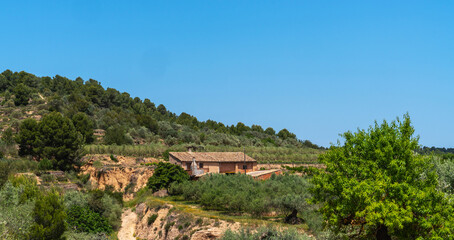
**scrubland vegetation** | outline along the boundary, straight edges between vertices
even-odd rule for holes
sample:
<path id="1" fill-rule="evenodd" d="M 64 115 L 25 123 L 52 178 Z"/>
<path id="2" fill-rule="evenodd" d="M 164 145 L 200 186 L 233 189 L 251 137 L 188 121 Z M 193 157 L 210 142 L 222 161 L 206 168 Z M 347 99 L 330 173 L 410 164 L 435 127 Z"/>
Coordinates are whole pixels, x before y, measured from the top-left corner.
<path id="1" fill-rule="evenodd" d="M 256 125 L 247 126 L 242 123 L 229 126 L 211 120 L 201 121 L 186 113 L 177 115 L 167 110 L 163 104 L 157 106 L 148 99 L 142 100 L 110 88 L 105 89 L 95 80 L 84 81 L 79 78 L 73 81 L 60 76 L 51 77 L 38 77 L 24 72 L 16 73 L 7 70 L 0 74 L 1 123 L 2 129 L 0 144 L 0 239 L 100 239 L 113 238 L 120 225 L 120 217 L 123 206 L 122 195 L 109 189 L 103 191 L 91 189 L 86 175 L 79 174 L 82 156 L 86 154 L 109 154 L 113 162 L 119 161 L 114 155 L 142 157 L 168 158 L 169 151 L 185 151 L 187 146 L 195 146 L 200 151 L 243 151 L 261 163 L 322 163 L 326 168 L 306 170 L 302 167 L 287 167 L 287 174 L 260 181 L 244 175 L 210 175 L 193 182 L 180 167 L 167 163 L 157 163 L 155 173 L 148 181 L 147 187 L 127 206 L 154 198 L 144 193 L 151 193 L 163 188 L 168 189 L 172 200 L 196 205 L 203 211 L 215 211 L 230 217 L 246 218 L 249 222 L 256 219 L 279 224 L 300 226 L 320 239 L 454 239 L 454 207 L 453 203 L 454 183 L 454 158 L 451 149 L 420 148 L 408 115 L 404 115 L 403 119 L 390 122 L 376 123 L 368 129 L 343 133 L 344 143 L 325 149 L 306 141 L 302 141 L 286 129 L 278 131 Z M 253 231 L 227 232 L 223 239 L 305 239 L 296 232 L 269 227 Z M 62 170 L 81 191 L 65 191 L 52 184 L 57 181 L 47 170 Z M 16 175 L 25 172 L 40 175 L 43 181 L 39 187 L 33 177 Z M 93 167 L 102 168 L 102 162 L 93 162 Z"/>
<path id="2" fill-rule="evenodd" d="M 5 239 L 64 239 L 65 237 L 71 239 L 77 236 L 84 236 L 84 239 L 107 239 L 111 233 L 119 228 L 121 222 L 120 218 L 122 210 L 122 199 L 120 194 L 109 191 L 92 190 L 83 192 L 79 191 L 63 192 L 57 188 L 44 189 L 37 186 L 36 182 L 33 178 L 26 176 L 19 176 L 17 177 L 12 177 L 2 185 L 0 192 L 0 238 Z"/>

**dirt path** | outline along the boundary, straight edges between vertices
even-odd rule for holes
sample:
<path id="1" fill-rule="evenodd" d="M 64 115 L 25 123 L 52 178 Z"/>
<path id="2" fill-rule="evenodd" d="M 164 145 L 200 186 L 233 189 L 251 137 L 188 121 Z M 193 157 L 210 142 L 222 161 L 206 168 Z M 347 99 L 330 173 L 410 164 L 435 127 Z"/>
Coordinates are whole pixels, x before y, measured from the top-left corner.
<path id="1" fill-rule="evenodd" d="M 137 214 L 129 209 L 128 209 L 122 213 L 122 222 L 121 227 L 118 234 L 118 239 L 121 240 L 135 240 L 134 233 L 137 221 Z"/>

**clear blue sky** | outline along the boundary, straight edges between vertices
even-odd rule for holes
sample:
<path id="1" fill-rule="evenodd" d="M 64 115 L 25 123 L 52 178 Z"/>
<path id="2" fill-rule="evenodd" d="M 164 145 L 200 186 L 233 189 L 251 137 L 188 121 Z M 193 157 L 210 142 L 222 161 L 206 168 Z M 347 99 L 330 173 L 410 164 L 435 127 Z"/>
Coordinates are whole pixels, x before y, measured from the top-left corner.
<path id="1" fill-rule="evenodd" d="M 41 76 L 53 76 L 57 74 L 73 79 L 79 76 L 86 80 L 92 78 L 101 82 L 104 87 L 113 87 L 141 98 L 148 98 L 176 113 L 187 112 L 202 120 L 212 119 L 229 125 L 241 121 L 248 125 L 255 123 L 278 130 L 286 127 L 299 137 L 324 146 L 339 139 L 338 133 L 368 127 L 374 120 L 393 119 L 409 111 L 422 145 L 446 147 L 454 147 L 454 1 L 210 1 L 59 1 L 3 1 L 0 10 L 0 70 L 26 71 Z"/>

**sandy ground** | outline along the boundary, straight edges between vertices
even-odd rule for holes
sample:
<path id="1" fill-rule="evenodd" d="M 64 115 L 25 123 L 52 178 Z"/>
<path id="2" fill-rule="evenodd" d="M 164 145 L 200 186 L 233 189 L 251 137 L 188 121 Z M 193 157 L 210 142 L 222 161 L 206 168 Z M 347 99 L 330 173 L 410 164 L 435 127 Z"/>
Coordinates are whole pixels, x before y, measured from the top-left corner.
<path id="1" fill-rule="evenodd" d="M 122 224 L 118 234 L 118 239 L 121 240 L 135 240 L 134 233 L 136 227 L 137 219 L 137 214 L 129 209 L 128 209 L 122 213 Z"/>

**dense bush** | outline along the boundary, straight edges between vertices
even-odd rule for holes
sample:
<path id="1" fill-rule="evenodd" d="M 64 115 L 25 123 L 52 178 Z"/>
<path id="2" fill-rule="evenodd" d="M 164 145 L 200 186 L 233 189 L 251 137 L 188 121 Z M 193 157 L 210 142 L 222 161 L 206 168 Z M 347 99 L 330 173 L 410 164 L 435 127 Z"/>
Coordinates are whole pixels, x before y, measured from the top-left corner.
<path id="1" fill-rule="evenodd" d="M 27 105 L 31 96 L 31 89 L 24 84 L 20 83 L 22 84 L 18 84 L 14 89 L 13 92 L 15 96 L 14 100 L 14 104 L 17 106 L 23 105 Z"/>
<path id="2" fill-rule="evenodd" d="M 34 195 L 30 195 L 30 198 L 26 198 L 28 194 L 24 195 L 25 188 L 30 188 L 22 185 L 22 184 L 14 186 L 11 182 L 6 182 L 0 190 L 0 239 L 15 239 L 19 240 L 26 239 L 29 232 L 30 228 L 34 221 L 32 213 L 35 203 Z M 32 187 L 36 187 L 35 183 L 27 182 L 24 184 L 32 184 Z"/>
<path id="3" fill-rule="evenodd" d="M 78 165 L 80 159 L 83 140 L 82 136 L 75 128 L 71 120 L 56 112 L 53 112 L 43 117 L 43 119 L 38 123 L 33 119 L 27 119 L 21 124 L 19 134 L 17 137 L 17 141 L 19 145 L 19 153 L 21 156 L 30 155 L 34 156 L 40 159 L 46 158 L 51 160 L 53 167 L 63 170 L 69 170 L 73 168 L 73 165 Z"/>
<path id="4" fill-rule="evenodd" d="M 122 196 L 110 191 L 93 190 L 88 192 L 72 191 L 66 193 L 64 197 L 65 199 L 65 206 L 68 212 L 68 223 L 72 230 L 80 232 L 80 231 L 93 233 L 100 232 L 110 232 L 113 230 L 118 230 L 121 224 L 122 200 Z"/>
<path id="5" fill-rule="evenodd" d="M 213 174 L 202 178 L 198 181 L 175 183 L 170 186 L 169 193 L 173 195 L 180 195 L 186 200 L 193 201 L 199 203 L 205 208 L 231 212 L 234 213 L 248 213 L 259 217 L 274 211 L 284 214 L 288 217 L 286 220 L 291 223 L 298 223 L 297 217 L 298 213 L 309 212 L 313 212 L 315 207 L 306 202 L 311 197 L 308 191 L 310 185 L 307 180 L 301 177 L 292 175 L 274 175 L 269 179 L 264 181 L 256 180 L 249 176 L 245 175 L 229 175 Z"/>
<path id="6" fill-rule="evenodd" d="M 284 229 L 278 229 L 271 227 L 260 227 L 257 231 L 249 229 L 242 229 L 238 232 L 230 231 L 232 230 L 227 230 L 221 239 L 224 240 L 300 240 L 313 239 L 306 235 L 301 234 L 294 230 Z"/>
<path id="7" fill-rule="evenodd" d="M 104 139 L 105 143 L 110 145 L 111 144 L 121 145 L 132 144 L 133 142 L 132 138 L 128 135 L 125 128 L 119 125 L 114 125 L 116 126 L 109 127 L 106 132 Z"/>
<path id="8" fill-rule="evenodd" d="M 169 188 L 170 184 L 175 182 L 180 183 L 184 182 L 189 179 L 189 176 L 185 170 L 180 166 L 173 164 L 165 162 L 159 162 L 152 176 L 148 180 L 147 187 L 154 192 L 164 188 Z"/>
<path id="9" fill-rule="evenodd" d="M 118 230 L 121 224 L 122 202 L 122 193 L 115 193 L 109 190 L 105 191 L 98 190 L 94 190 L 89 192 L 88 203 L 89 207 L 94 211 L 98 213 L 103 217 L 107 219 L 107 220 L 114 230 Z"/>
<path id="10" fill-rule="evenodd" d="M 34 206 L 33 213 L 34 224 L 31 227 L 28 239 L 34 240 L 47 239 L 64 239 L 62 236 L 66 229 L 66 214 L 63 203 L 63 200 L 57 191 L 51 191 L 44 195 L 40 195 L 37 199 Z"/>
<path id="11" fill-rule="evenodd" d="M 449 194 L 454 194 L 454 161 L 450 159 L 445 159 L 441 157 L 433 156 L 430 157 L 434 165 L 435 170 L 438 176 L 438 188 L 442 191 Z"/>
<path id="12" fill-rule="evenodd" d="M 103 232 L 108 233 L 112 231 L 112 228 L 106 218 L 101 216 L 99 213 L 95 212 L 88 207 L 87 206 L 83 207 L 78 205 L 73 205 L 69 208 L 68 213 L 67 222 L 75 231 L 93 233 Z"/>
<path id="13" fill-rule="evenodd" d="M 77 131 L 81 133 L 83 137 L 85 143 L 91 143 L 94 141 L 94 137 L 93 133 L 94 133 L 93 129 L 94 125 L 92 121 L 86 114 L 82 112 L 78 112 L 72 117 L 72 121 Z"/>

